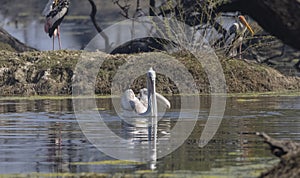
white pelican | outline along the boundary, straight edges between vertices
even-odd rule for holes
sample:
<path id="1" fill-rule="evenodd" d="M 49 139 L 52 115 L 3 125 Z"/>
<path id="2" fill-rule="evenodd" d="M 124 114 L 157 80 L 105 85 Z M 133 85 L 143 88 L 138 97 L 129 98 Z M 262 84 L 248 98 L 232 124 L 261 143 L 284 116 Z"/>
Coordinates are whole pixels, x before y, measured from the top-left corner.
<path id="1" fill-rule="evenodd" d="M 42 14 L 45 16 L 46 16 L 46 20 L 44 28 L 45 32 L 48 33 L 50 38 L 53 37 L 53 51 L 54 49 L 54 37 L 57 36 L 58 38 L 59 45 L 59 49 L 61 49 L 60 33 L 59 26 L 66 15 L 67 15 L 70 2 L 69 0 L 49 0 L 45 8 L 44 9 Z"/>
<path id="2" fill-rule="evenodd" d="M 244 16 L 240 15 L 238 17 L 238 22 L 233 23 L 233 24 L 229 29 L 229 34 L 226 39 L 226 44 L 229 45 L 230 45 L 229 51 L 227 52 L 230 57 L 234 57 L 237 56 L 238 52 L 237 52 L 239 49 L 239 57 L 241 60 L 242 56 L 241 57 L 242 49 L 242 44 L 245 33 L 247 29 L 250 31 L 252 36 L 254 35 L 254 32 L 250 25 L 248 23 Z"/>
<path id="3" fill-rule="evenodd" d="M 124 93 L 121 99 L 121 106 L 124 111 L 126 111 L 135 112 L 136 114 L 143 115 L 150 114 L 150 112 L 152 116 L 157 116 L 157 103 L 156 98 L 163 104 L 165 108 L 170 108 L 170 102 L 163 96 L 155 91 L 155 80 L 156 76 L 155 72 L 151 67 L 150 69 L 147 73 L 147 89 L 145 88 L 141 89 L 138 97 L 137 98 L 132 90 L 133 89 L 127 89 Z"/>

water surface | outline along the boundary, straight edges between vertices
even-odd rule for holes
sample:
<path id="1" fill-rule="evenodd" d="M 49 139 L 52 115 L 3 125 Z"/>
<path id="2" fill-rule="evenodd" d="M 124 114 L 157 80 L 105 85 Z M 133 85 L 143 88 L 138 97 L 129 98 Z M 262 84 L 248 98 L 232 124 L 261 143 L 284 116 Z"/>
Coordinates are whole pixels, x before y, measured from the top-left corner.
<path id="1" fill-rule="evenodd" d="M 300 96 L 285 96 L 279 97 L 264 96 L 260 97 L 227 97 L 226 111 L 220 127 L 213 139 L 202 149 L 198 146 L 201 133 L 206 122 L 210 106 L 210 97 L 201 97 L 201 106 L 199 116 L 192 133 L 181 146 L 170 154 L 157 160 L 154 171 L 161 173 L 175 173 L 186 172 L 196 175 L 207 175 L 240 176 L 254 177 L 267 168 L 269 163 L 273 163 L 278 159 L 271 155 L 265 144 L 256 136 L 250 133 L 263 131 L 278 139 L 291 139 L 299 142 L 300 126 L 299 116 L 300 112 Z M 152 170 L 149 163 L 128 163 L 117 162 L 97 149 L 83 134 L 76 119 L 72 105 L 72 99 L 20 99 L 1 99 L 0 104 L 0 174 L 54 173 L 81 173 L 85 172 L 108 173 L 135 173 L 139 171 Z M 110 98 L 102 99 L 98 98 L 97 103 L 97 109 L 106 122 L 109 128 L 122 137 L 133 142 L 147 142 L 147 132 L 143 133 L 143 129 L 124 124 L 114 109 Z M 158 136 L 165 136 L 176 123 L 180 109 L 180 97 L 169 97 L 173 109 L 166 111 L 158 126 Z M 187 122 L 190 115 L 186 114 Z"/>

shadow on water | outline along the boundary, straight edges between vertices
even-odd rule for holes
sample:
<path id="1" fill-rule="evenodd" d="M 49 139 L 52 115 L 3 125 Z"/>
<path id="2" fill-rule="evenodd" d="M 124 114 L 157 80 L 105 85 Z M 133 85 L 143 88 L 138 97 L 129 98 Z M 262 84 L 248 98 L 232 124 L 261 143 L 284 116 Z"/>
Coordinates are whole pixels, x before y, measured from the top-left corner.
<path id="1" fill-rule="evenodd" d="M 86 172 L 109 173 L 133 173 L 139 170 L 147 170 L 151 168 L 145 163 L 119 162 L 99 151 L 82 133 L 74 114 L 71 99 L 55 99 L 19 100 L 0 100 L 0 173 L 4 174 L 27 173 L 79 173 Z M 251 133 L 259 131 L 264 131 L 276 138 L 299 140 L 299 129 L 300 123 L 298 117 L 300 113 L 300 96 L 287 96 L 283 97 L 228 97 L 226 111 L 219 130 L 210 142 L 203 148 L 198 147 L 199 139 L 208 115 L 210 99 L 209 97 L 201 97 L 201 108 L 196 125 L 192 133 L 178 149 L 166 156 L 158 159 L 155 166 L 158 173 L 187 171 L 198 175 L 214 175 L 243 176 L 254 177 L 267 168 L 269 163 L 276 160 L 258 137 L 246 133 Z M 97 99 L 97 109 L 102 116 L 109 128 L 122 137 L 135 143 L 147 142 L 147 129 L 143 125 L 137 126 L 124 123 L 115 112 L 111 99 Z M 177 122 L 180 108 L 180 97 L 169 97 L 173 108 L 166 112 L 158 124 L 158 138 L 169 134 L 169 132 Z M 186 116 L 188 122 L 188 113 Z"/>

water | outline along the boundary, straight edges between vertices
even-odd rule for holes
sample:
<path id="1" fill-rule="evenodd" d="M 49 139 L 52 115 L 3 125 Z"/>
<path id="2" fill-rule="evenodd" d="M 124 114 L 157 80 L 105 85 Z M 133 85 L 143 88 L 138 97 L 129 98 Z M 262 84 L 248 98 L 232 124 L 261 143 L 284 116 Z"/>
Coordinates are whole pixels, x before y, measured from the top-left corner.
<path id="1" fill-rule="evenodd" d="M 43 9 L 47 2 L 47 0 L 43 1 L 39 0 L 33 0 L 27 3 L 19 4 L 15 9 L 11 8 L 0 7 L 0 26 L 4 29 L 11 35 L 27 45 L 40 50 L 52 50 L 52 39 L 45 33 L 44 29 L 45 17 L 41 14 Z M 90 6 L 88 1 L 84 2 L 82 1 L 76 0 L 72 6 L 68 15 L 60 26 L 61 37 L 62 45 L 62 49 L 75 50 L 85 49 L 84 48 L 97 34 L 97 32 L 91 21 L 89 16 L 90 10 Z M 110 17 L 105 17 L 105 19 L 101 18 L 98 22 L 103 29 L 112 24 L 113 22 L 106 20 Z M 7 7 L 12 6 L 20 2 L 14 0 L 7 3 Z M 55 37 L 55 49 L 58 49 L 58 41 Z"/>
<path id="2" fill-rule="evenodd" d="M 30 0 L 26 3 L 21 3 L 17 0 L 4 0 L 4 5 L 0 7 L 0 26 L 13 36 L 25 44 L 40 50 L 52 50 L 52 39 L 45 33 L 44 29 L 45 17 L 41 14 L 48 0 Z M 64 19 L 60 26 L 62 49 L 75 50 L 84 49 L 89 42 L 98 34 L 90 19 L 91 6 L 88 1 L 76 0 L 72 0 L 70 6 L 68 15 Z M 97 22 L 102 29 L 104 29 L 123 20 L 127 20 L 120 13 L 120 8 L 111 1 L 95 1 L 98 10 L 96 16 Z M 118 31 L 118 33 L 112 33 L 108 34 L 112 41 L 119 37 L 122 32 Z M 135 7 L 133 5 L 129 12 L 132 16 Z M 55 40 L 55 49 L 58 49 L 57 37 Z M 141 0 L 141 5 L 144 7 L 147 3 Z M 126 33 L 122 36 L 126 36 L 131 35 Z"/>
<path id="3" fill-rule="evenodd" d="M 210 97 L 201 97 L 201 109 L 194 130 L 181 146 L 170 154 L 158 159 L 154 171 L 160 173 L 170 173 L 176 175 L 184 173 L 200 175 L 244 176 L 251 177 L 256 176 L 268 167 L 268 164 L 278 160 L 270 152 L 260 138 L 250 133 L 263 131 L 278 139 L 291 139 L 299 142 L 300 126 L 299 116 L 300 112 L 300 96 L 287 96 L 277 97 L 266 96 L 262 97 L 228 97 L 225 114 L 220 127 L 213 139 L 203 148 L 198 147 L 200 136 L 207 118 L 210 107 Z M 109 173 L 135 173 L 139 171 L 152 170 L 148 162 L 143 163 L 119 162 L 100 151 L 88 140 L 82 132 L 73 112 L 72 99 L 41 99 L 33 100 L 1 99 L 0 107 L 0 174 L 52 173 L 81 173 L 86 172 Z M 147 143 L 147 138 L 141 129 L 122 123 L 113 106 L 110 98 L 97 99 L 97 109 L 110 129 L 120 136 L 134 143 Z M 163 118 L 159 121 L 158 130 L 159 137 L 166 136 L 176 123 L 180 108 L 180 97 L 169 97 L 172 108 L 165 113 Z M 126 155 L 126 151 L 120 153 Z M 187 113 L 185 117 L 190 117 Z M 112 162 L 104 162 L 108 160 Z"/>
<path id="4" fill-rule="evenodd" d="M 31 0 L 25 4 L 21 4 L 16 0 L 7 1 L 6 0 L 3 7 L 0 7 L 0 26 L 13 36 L 25 44 L 30 46 L 39 50 L 52 50 L 52 40 L 44 31 L 45 16 L 44 18 L 41 13 L 48 0 Z M 89 15 L 91 10 L 90 4 L 87 1 L 73 0 L 69 9 L 69 13 L 65 18 L 60 26 L 62 46 L 63 49 L 76 50 L 84 49 L 89 42 L 98 34 L 90 19 Z M 96 17 L 97 22 L 109 38 L 109 44 L 112 45 L 122 44 L 128 41 L 126 40 L 136 39 L 142 37 L 148 37 L 151 30 L 153 34 L 152 26 L 149 31 L 145 31 L 144 27 L 133 26 L 126 24 L 121 24 L 119 23 L 127 19 L 120 15 L 120 10 L 117 5 L 109 1 L 105 2 L 95 1 L 98 8 L 98 12 Z M 212 41 L 217 40 L 220 36 L 214 29 L 206 35 L 207 40 Z M 224 28 L 228 29 L 228 22 L 232 22 L 233 18 L 221 18 L 220 21 L 224 24 Z M 141 1 L 142 8 L 146 13 L 148 10 L 148 3 L 145 1 Z M 101 50 L 104 50 L 104 39 L 100 38 L 98 42 L 103 44 L 99 45 Z M 129 11 L 129 16 L 132 17 L 135 6 L 132 6 Z M 55 49 L 58 49 L 58 42 L 56 37 L 55 42 Z M 116 28 L 108 29 L 106 28 L 117 24 Z M 136 34 L 132 34 L 132 28 L 134 28 Z M 161 3 L 159 0 L 156 1 L 157 5 Z M 9 7 L 15 7 L 13 8 L 7 8 Z"/>
<path id="5" fill-rule="evenodd" d="M 37 20 L 33 20 L 23 24 L 18 24 L 18 25 L 11 23 L 4 23 L 2 27 L 7 31 L 13 36 L 22 42 L 30 46 L 39 50 L 52 50 L 52 40 L 44 31 L 44 22 Z M 83 49 L 93 37 L 97 34 L 93 26 L 89 23 L 85 24 L 66 22 L 62 24 L 60 29 L 61 33 L 62 47 L 63 49 L 76 50 Z M 55 49 L 58 49 L 58 41 L 55 37 Z M 2 19 L 0 14 L 0 20 Z"/>

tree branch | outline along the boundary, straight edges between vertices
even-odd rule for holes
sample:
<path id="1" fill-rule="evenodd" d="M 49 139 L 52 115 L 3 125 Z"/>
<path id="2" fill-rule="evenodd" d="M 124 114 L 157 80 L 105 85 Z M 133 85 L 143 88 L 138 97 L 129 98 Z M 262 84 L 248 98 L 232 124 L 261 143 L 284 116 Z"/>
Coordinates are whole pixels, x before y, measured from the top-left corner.
<path id="1" fill-rule="evenodd" d="M 128 19 L 129 19 L 129 11 L 131 4 L 128 4 L 128 0 L 126 0 L 124 1 L 125 5 L 122 6 L 119 1 L 120 0 L 113 0 L 113 3 L 117 5 L 122 11 L 120 13 L 121 15 Z"/>
<path id="2" fill-rule="evenodd" d="M 90 16 L 94 26 L 99 34 L 102 36 L 105 41 L 105 50 L 108 51 L 110 47 L 109 43 L 109 39 L 107 35 L 103 32 L 103 30 L 98 24 L 96 21 L 95 16 L 97 12 L 97 8 L 93 0 L 88 0 L 90 3 L 92 7 L 92 10 Z"/>
<path id="3" fill-rule="evenodd" d="M 150 0 L 149 5 L 150 5 L 149 8 L 149 15 L 151 16 L 155 16 L 155 11 L 154 13 L 155 5 L 155 0 Z"/>

